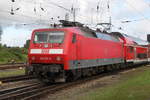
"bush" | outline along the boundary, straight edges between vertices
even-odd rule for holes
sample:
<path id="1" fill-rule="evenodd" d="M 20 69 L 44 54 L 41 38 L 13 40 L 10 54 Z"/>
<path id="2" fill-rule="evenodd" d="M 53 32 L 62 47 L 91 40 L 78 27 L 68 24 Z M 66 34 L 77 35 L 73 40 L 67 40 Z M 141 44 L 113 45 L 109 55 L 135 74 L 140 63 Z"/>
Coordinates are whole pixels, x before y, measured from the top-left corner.
<path id="1" fill-rule="evenodd" d="M 12 61 L 10 60 L 14 60 L 16 62 L 26 62 L 27 56 L 27 49 L 23 48 L 15 47 L 8 47 L 10 48 L 5 47 L 1 47 L 0 50 L 0 63 L 8 63 Z"/>

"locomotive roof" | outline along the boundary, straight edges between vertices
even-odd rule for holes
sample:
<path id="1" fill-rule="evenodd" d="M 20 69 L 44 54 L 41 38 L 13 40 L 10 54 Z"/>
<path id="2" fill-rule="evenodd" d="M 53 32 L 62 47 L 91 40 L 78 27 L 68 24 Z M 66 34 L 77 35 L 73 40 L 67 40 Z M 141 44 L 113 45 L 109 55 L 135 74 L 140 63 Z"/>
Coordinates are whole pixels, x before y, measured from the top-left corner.
<path id="1" fill-rule="evenodd" d="M 104 40 L 109 40 L 117 42 L 120 42 L 120 38 L 119 40 L 120 37 L 114 36 L 113 35 L 106 32 L 96 31 L 93 30 L 87 27 L 58 27 L 54 28 L 50 28 L 40 29 L 33 30 L 36 31 L 47 31 L 53 29 L 51 30 L 55 29 L 53 30 L 58 29 L 69 30 L 82 35 L 89 37 L 98 38 Z"/>
<path id="2" fill-rule="evenodd" d="M 79 22 L 75 22 L 63 20 L 59 20 L 60 23 L 62 23 L 63 28 L 79 28 L 79 29 L 84 31 L 87 32 L 94 34 L 97 38 L 105 39 L 110 40 L 115 40 L 111 38 L 124 38 L 127 44 L 132 44 L 143 45 L 147 45 L 148 43 L 148 42 L 141 39 L 130 36 L 123 33 L 117 32 L 113 32 L 109 33 L 105 32 L 101 32 L 101 30 L 97 30 L 95 31 L 89 28 L 90 27 L 85 27 L 84 24 L 83 24 Z"/>

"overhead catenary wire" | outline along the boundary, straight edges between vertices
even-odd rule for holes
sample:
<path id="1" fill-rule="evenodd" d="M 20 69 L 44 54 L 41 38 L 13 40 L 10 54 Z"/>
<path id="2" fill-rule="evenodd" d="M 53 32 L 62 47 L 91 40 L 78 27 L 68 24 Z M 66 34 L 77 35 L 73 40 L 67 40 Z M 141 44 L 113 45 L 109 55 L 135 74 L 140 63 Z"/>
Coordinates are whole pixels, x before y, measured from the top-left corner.
<path id="1" fill-rule="evenodd" d="M 63 7 L 63 6 L 50 1 L 47 1 L 47 3 L 43 5 L 49 7 L 51 5 L 62 9 L 72 14 L 71 7 L 70 9 L 68 8 Z M 40 9 L 41 7 L 41 3 L 40 2 L 36 2 L 36 4 L 40 5 Z M 31 2 L 25 1 L 23 2 L 28 3 L 29 3 Z M 42 9 L 44 9 L 43 7 Z M 48 10 L 47 9 L 47 11 L 48 11 Z M 48 15 L 48 14 L 47 13 L 47 15 Z"/>
<path id="2" fill-rule="evenodd" d="M 15 15 L 23 17 L 30 18 L 31 20 L 31 18 L 35 20 L 35 19 L 43 21 L 47 21 L 46 22 L 50 20 L 45 20 L 41 19 L 41 15 L 40 14 L 40 18 L 29 16 L 28 16 L 24 14 L 20 14 L 16 12 L 15 11 Z M 78 18 L 85 18 L 87 16 L 79 15 Z M 56 6 L 60 8 L 65 8 L 61 6 L 58 6 L 58 3 L 57 5 L 54 3 L 52 3 L 56 5 L 54 6 Z M 3 11 L 1 12 L 10 13 L 9 11 L 8 11 Z M 34 9 L 36 6 L 37 5 L 34 5 Z M 41 7 L 41 2 L 40 4 L 40 9 Z M 70 11 L 69 8 L 68 10 Z M 43 7 L 42 9 L 44 9 Z M 37 3 L 36 2 L 36 4 L 37 4 Z M 67 9 L 67 8 L 66 7 L 66 9 Z M 36 10 L 35 9 L 35 11 L 36 11 Z M 44 17 L 44 19 L 45 19 L 45 18 Z"/>
<path id="3" fill-rule="evenodd" d="M 135 20 L 131 20 L 134 21 L 146 20 L 150 22 L 150 18 L 146 17 L 143 13 L 144 12 L 139 12 L 141 11 L 137 10 L 137 8 L 136 8 L 130 3 L 126 0 L 125 0 L 128 5 L 133 9 L 142 17 L 143 17 L 143 18 Z M 132 21 L 128 21 L 126 22 L 130 22 Z"/>
<path id="4" fill-rule="evenodd" d="M 96 6 L 96 11 L 97 11 L 96 19 L 97 23 L 103 23 L 106 22 L 106 20 L 105 21 L 103 16 L 105 16 L 105 18 L 108 18 L 109 15 L 109 18 L 110 18 L 110 4 L 109 4 L 110 2 L 109 0 L 98 0 L 97 6 Z M 104 15 L 105 14 L 105 15 Z M 109 21 L 110 21 L 110 20 Z"/>
<path id="5" fill-rule="evenodd" d="M 69 9 L 64 7 L 62 5 L 57 4 L 51 1 L 48 1 L 50 3 L 46 4 L 48 7 L 49 5 L 53 5 L 55 6 L 61 8 L 67 11 L 69 11 L 70 12 L 72 10 Z M 79 14 L 77 15 L 78 18 L 86 18 L 87 17 L 80 14 L 80 15 Z M 105 4 L 104 3 L 103 0 L 99 0 L 100 6 Z M 100 16 L 102 16 L 103 13 L 103 9 L 100 9 L 101 11 L 99 11 L 101 15 Z M 41 2 L 38 3 L 38 2 L 36 4 L 39 4 L 40 6 L 41 7 Z M 39 18 L 39 21 L 41 19 L 41 15 L 39 15 L 40 18 Z M 143 19 L 139 19 L 139 20 L 144 20 L 144 18 Z M 24 1 L 24 2 L 28 2 L 28 1 Z M 133 20 L 133 21 L 137 21 L 137 20 Z M 102 19 L 102 17 L 99 18 Z M 100 8 L 100 7 L 99 7 Z M 102 8 L 102 7 L 101 7 Z M 41 9 L 41 8 L 40 8 Z M 129 22 L 129 21 L 128 22 Z"/>
<path id="6" fill-rule="evenodd" d="M 34 21 L 39 21 L 38 20 L 43 22 L 40 22 L 40 25 L 41 23 L 44 24 L 45 22 L 45 24 L 49 22 L 49 25 L 51 21 L 50 20 L 46 20 L 45 18 L 45 16 L 42 20 L 40 15 L 40 19 L 39 16 L 36 15 L 35 17 L 31 16 L 28 16 L 32 14 L 30 14 L 26 15 L 28 14 L 22 14 L 17 12 L 13 12 L 18 10 L 21 8 L 16 8 L 15 11 L 12 7 L 12 4 L 11 7 L 11 11 L 6 10 L 2 10 L 2 8 L 0 11 L 3 13 L 7 13 L 13 15 L 10 19 L 9 17 L 9 20 L 13 20 L 15 19 L 13 17 L 16 16 L 20 17 L 18 16 L 22 17 L 27 18 Z M 20 21 L 21 23 L 21 20 L 18 20 L 16 18 L 15 21 Z M 14 6 L 14 5 L 13 4 L 13 6 Z M 41 6 L 40 5 L 40 7 L 41 7 Z M 6 19 L 6 18 L 5 17 L 5 19 Z M 8 18 L 7 17 L 7 19 L 8 19 Z M 13 19 L 11 19 L 11 18 L 12 18 Z M 39 23 L 39 22 L 38 22 L 38 23 Z"/>
<path id="7" fill-rule="evenodd" d="M 147 17 L 143 14 L 144 13 L 138 10 L 133 4 L 133 3 L 132 4 L 128 2 L 128 1 L 126 0 L 126 4 L 129 5 L 132 9 L 134 9 L 138 15 L 140 15 L 142 18 L 139 18 L 139 19 L 124 20 L 124 21 L 120 21 L 121 23 L 126 24 L 126 23 L 131 23 L 131 22 L 138 22 L 138 21 L 146 20 L 148 22 L 150 21 L 150 18 L 149 17 Z M 132 32 L 135 32 L 138 33 L 136 29 L 133 25 L 130 25 L 130 27 L 129 28 L 130 28 L 130 30 L 132 30 Z M 124 30 L 125 31 L 125 29 L 122 28 L 121 30 Z M 128 26 L 128 25 L 127 25 Z M 127 29 L 126 29 L 127 30 Z M 128 30 L 129 30 L 129 29 Z"/>
<path id="8" fill-rule="evenodd" d="M 137 19 L 134 19 L 121 21 L 121 23 L 127 23 L 140 21 L 147 20 L 149 19 L 150 21 L 150 18 L 144 19 L 146 18 L 141 18 Z"/>
<path id="9" fill-rule="evenodd" d="M 66 11 L 66 9 L 68 9 L 67 13 L 69 11 L 69 13 L 71 13 L 72 14 L 72 12 L 70 12 L 71 11 L 71 8 L 69 9 L 69 8 L 65 8 L 65 7 L 61 6 L 59 4 L 56 5 L 55 3 L 53 3 L 51 4 L 51 3 L 46 3 L 46 4 L 43 4 L 44 7 L 46 7 L 46 6 L 49 7 L 50 5 L 52 5 L 52 6 L 56 6 L 56 7 L 63 8 Z M 77 13 L 77 15 L 76 15 L 78 19 L 83 19 L 84 18 L 84 19 L 88 19 L 86 15 L 83 15 L 81 13 Z M 41 2 L 36 2 L 37 5 L 41 5 Z M 25 3 L 32 3 L 27 1 L 24 1 Z M 47 15 L 49 15 L 48 10 L 46 12 Z M 41 17 L 41 15 L 39 15 Z M 46 9 L 46 8 L 43 8 Z M 58 5 L 59 5 L 59 6 Z M 84 5 L 83 6 L 84 6 Z M 64 8 L 65 8 L 65 9 Z M 80 9 L 80 8 L 79 9 Z M 36 13 L 37 14 L 37 13 Z"/>
<path id="10" fill-rule="evenodd" d="M 104 12 L 104 7 L 105 3 L 104 0 L 101 0 L 100 5 L 99 15 L 98 16 L 100 20 L 100 23 L 104 22 L 103 21 L 103 17 L 102 19 Z M 98 21 L 98 23 L 99 23 L 99 22 Z"/>
<path id="11" fill-rule="evenodd" d="M 32 21 L 36 21 L 40 19 L 36 17 L 31 17 L 31 16 L 23 15 L 23 14 L 14 14 L 21 17 L 30 18 L 31 21 L 31 18 L 35 20 L 32 20 Z M 21 22 L 22 23 L 22 20 L 14 19 L 14 18 L 8 18 L 8 17 L 5 17 L 5 19 L 7 19 L 7 20 L 12 20 L 12 21 Z M 43 22 L 40 22 L 39 24 L 48 24 L 48 22 L 47 21 L 51 22 L 49 20 L 42 19 Z M 1 12 L 3 12 L 3 13 L 8 13 L 9 15 L 10 11 L 6 11 L 6 10 L 0 10 Z M 43 23 L 43 22 L 45 22 Z M 38 23 L 37 23 L 38 24 Z"/>
<path id="12" fill-rule="evenodd" d="M 39 16 L 33 17 L 35 16 L 28 16 L 32 14 L 25 15 L 27 14 L 23 14 L 16 12 L 12 12 L 16 14 L 15 15 L 28 18 L 31 18 L 35 20 L 36 19 L 41 19 L 39 18 L 37 17 Z M 11 11 L 5 10 L 0 9 L 0 11 L 6 13 L 10 14 L 11 12 L 12 11 L 16 11 L 20 9 L 21 8 L 17 8 L 14 10 L 13 10 L 11 6 Z M 47 20 L 45 18 L 43 19 L 41 20 L 49 21 Z"/>
<path id="13" fill-rule="evenodd" d="M 51 1 L 47 1 L 47 3 L 43 5 L 50 7 L 48 6 L 51 5 L 58 7 L 59 8 L 65 9 L 63 10 L 70 12 L 71 12 L 71 9 L 68 9 L 64 7 L 63 6 L 58 4 Z M 31 4 L 31 2 L 25 1 L 23 1 L 23 2 Z M 36 2 L 36 4 L 40 5 L 42 3 L 40 2 Z"/>
<path id="14" fill-rule="evenodd" d="M 75 18 L 76 20 L 76 16 L 80 18 L 82 17 L 80 16 L 85 17 L 87 16 L 80 15 L 78 16 L 76 11 L 79 9 L 74 7 L 74 1 L 73 3 L 71 7 L 72 8 L 66 8 L 60 5 L 50 1 L 48 1 L 47 5 L 53 5 L 63 9 L 68 12 L 72 14 L 73 14 L 73 20 L 76 21 Z M 77 0 L 76 1 L 77 3 Z"/>

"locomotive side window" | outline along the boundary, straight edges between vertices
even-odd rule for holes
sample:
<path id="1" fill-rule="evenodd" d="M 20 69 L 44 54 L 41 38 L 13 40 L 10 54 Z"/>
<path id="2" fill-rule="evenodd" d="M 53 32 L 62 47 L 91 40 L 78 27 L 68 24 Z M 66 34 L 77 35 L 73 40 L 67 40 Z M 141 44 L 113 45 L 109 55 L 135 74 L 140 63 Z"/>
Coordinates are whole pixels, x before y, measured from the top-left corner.
<path id="1" fill-rule="evenodd" d="M 62 43 L 64 39 L 64 32 L 62 31 L 46 31 L 44 32 L 37 32 L 35 33 L 34 42 L 37 43 Z"/>
<path id="2" fill-rule="evenodd" d="M 82 34 L 87 37 L 97 38 L 96 34 L 93 32 L 92 31 L 88 31 L 81 29 Z"/>
<path id="3" fill-rule="evenodd" d="M 136 57 L 141 58 L 147 58 L 147 54 L 145 53 L 140 53 L 136 55 L 138 56 Z"/>
<path id="4" fill-rule="evenodd" d="M 119 39 L 113 36 L 99 32 L 96 32 L 96 34 L 99 39 L 106 40 L 110 40 L 115 42 L 119 42 Z"/>

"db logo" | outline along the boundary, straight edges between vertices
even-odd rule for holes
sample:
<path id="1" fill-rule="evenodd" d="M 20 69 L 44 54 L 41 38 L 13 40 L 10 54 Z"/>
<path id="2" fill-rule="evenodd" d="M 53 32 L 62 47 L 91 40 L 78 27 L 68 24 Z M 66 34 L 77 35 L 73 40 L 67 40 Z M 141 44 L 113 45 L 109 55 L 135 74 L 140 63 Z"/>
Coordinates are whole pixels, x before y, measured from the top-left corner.
<path id="1" fill-rule="evenodd" d="M 49 53 L 49 49 L 42 49 L 42 53 L 45 54 Z"/>

